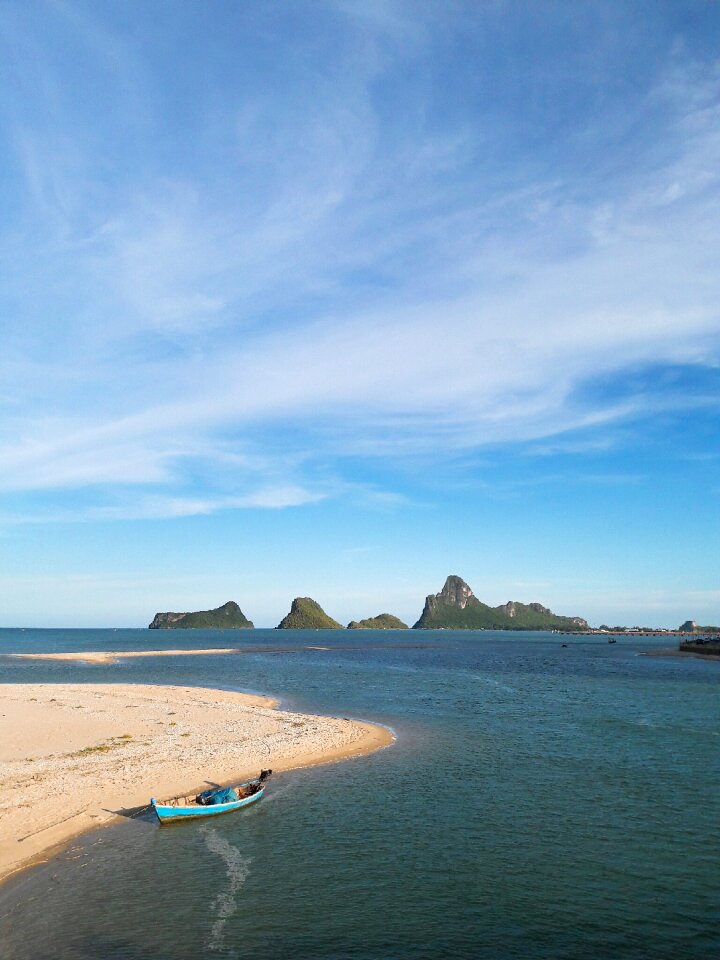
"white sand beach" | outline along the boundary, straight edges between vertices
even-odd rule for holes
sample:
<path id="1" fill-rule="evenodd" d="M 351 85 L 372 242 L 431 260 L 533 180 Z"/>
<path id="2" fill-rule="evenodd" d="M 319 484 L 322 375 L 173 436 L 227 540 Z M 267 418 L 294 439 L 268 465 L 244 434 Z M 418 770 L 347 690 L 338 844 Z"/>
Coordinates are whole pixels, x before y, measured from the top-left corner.
<path id="1" fill-rule="evenodd" d="M 168 686 L 97 684 L 1 684 L 0 689 L 0 880 L 44 857 L 76 835 L 114 820 L 121 811 L 147 804 L 150 798 L 195 793 L 212 783 L 227 784 L 257 775 L 261 768 L 272 768 L 275 772 L 339 760 L 378 749 L 393 743 L 392 733 L 382 726 L 339 718 L 306 715 L 277 710 L 275 701 L 264 697 L 209 689 Z"/>

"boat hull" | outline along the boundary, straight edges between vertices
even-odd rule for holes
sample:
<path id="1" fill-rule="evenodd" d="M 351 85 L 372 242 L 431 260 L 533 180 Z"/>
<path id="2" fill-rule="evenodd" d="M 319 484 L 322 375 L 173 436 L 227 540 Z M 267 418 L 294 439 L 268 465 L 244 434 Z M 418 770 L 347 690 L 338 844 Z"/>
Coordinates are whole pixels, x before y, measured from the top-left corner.
<path id="1" fill-rule="evenodd" d="M 154 798 L 150 801 L 161 825 L 193 819 L 205 818 L 231 812 L 251 804 L 261 799 L 264 793 L 264 788 L 262 788 L 251 796 L 227 803 L 204 806 L 176 806 L 158 803 Z"/>

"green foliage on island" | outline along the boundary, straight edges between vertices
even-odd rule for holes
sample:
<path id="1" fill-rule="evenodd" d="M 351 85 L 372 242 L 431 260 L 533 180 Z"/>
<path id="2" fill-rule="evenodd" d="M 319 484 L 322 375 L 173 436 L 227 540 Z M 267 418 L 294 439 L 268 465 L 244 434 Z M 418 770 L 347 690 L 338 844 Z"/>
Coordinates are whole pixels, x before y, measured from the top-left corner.
<path id="1" fill-rule="evenodd" d="M 290 613 L 279 623 L 277 629 L 342 629 L 342 625 L 327 615 L 316 601 L 310 598 L 295 598 L 292 602 Z"/>
<path id="2" fill-rule="evenodd" d="M 254 627 L 253 623 L 245 617 L 237 603 L 232 600 L 219 607 L 211 610 L 182 613 L 167 612 L 156 614 L 148 629 L 248 629 Z"/>
<path id="3" fill-rule="evenodd" d="M 421 616 L 413 629 L 454 629 L 475 630 L 482 629 L 505 630 L 545 630 L 578 631 L 588 629 L 587 621 L 578 617 L 567 617 L 555 615 L 552 611 L 538 603 L 525 604 L 513 601 L 497 607 L 491 607 L 477 599 L 468 585 L 459 576 L 451 575 L 447 579 L 443 588 L 438 594 L 428 596 Z"/>
<path id="4" fill-rule="evenodd" d="M 450 575 L 439 593 L 427 597 L 421 617 L 414 625 L 414 629 L 479 630 L 556 630 L 566 632 L 575 632 L 590 629 L 583 618 L 558 616 L 539 603 L 526 604 L 513 601 L 497 607 L 491 607 L 477 599 L 468 585 L 458 576 Z M 230 601 L 217 609 L 180 613 L 168 612 L 156 614 L 149 629 L 253 629 L 253 623 L 245 617 L 237 603 Z M 290 611 L 275 629 L 343 629 L 341 624 L 327 615 L 317 602 L 308 597 L 297 597 L 292 602 Z M 347 629 L 353 630 L 364 629 L 408 629 L 407 624 L 391 614 L 382 613 L 377 616 L 349 623 Z M 719 629 L 711 627 L 699 627 L 688 622 L 695 630 L 710 633 Z"/>
<path id="5" fill-rule="evenodd" d="M 505 605 L 495 608 L 498 612 L 506 612 L 511 621 L 510 629 L 537 630 L 555 630 L 570 631 L 587 630 L 589 625 L 583 618 L 562 616 L 554 614 L 551 610 L 538 603 L 523 604 L 517 601 L 512 601 Z"/>
<path id="6" fill-rule="evenodd" d="M 382 613 L 374 617 L 365 619 L 358 621 L 351 621 L 346 629 L 408 629 L 408 625 L 396 617 L 387 613 Z"/>

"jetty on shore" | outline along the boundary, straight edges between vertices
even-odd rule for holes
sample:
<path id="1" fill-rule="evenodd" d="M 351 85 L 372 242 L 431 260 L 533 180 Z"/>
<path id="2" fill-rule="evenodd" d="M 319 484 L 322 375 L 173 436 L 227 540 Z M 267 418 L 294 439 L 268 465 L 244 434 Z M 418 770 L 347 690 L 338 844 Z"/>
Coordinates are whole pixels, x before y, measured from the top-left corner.
<path id="1" fill-rule="evenodd" d="M 709 656 L 715 656 L 720 657 L 720 636 L 716 635 L 710 635 L 706 636 L 695 636 L 691 638 L 681 640 L 678 647 L 678 651 Z"/>

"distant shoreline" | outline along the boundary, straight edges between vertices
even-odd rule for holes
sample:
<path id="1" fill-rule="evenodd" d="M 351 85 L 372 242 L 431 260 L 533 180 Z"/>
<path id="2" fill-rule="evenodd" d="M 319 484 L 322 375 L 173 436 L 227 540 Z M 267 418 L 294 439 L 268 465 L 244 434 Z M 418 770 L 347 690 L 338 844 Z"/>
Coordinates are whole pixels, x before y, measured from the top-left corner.
<path id="1" fill-rule="evenodd" d="M 175 627 L 152 629 L 152 636 L 156 639 L 170 635 L 181 637 L 202 634 L 224 635 L 231 634 L 242 634 L 248 638 L 261 633 L 272 633 L 279 637 L 295 633 L 340 633 L 353 635 L 358 633 L 407 634 L 421 634 L 436 631 L 452 633 L 470 632 L 485 633 L 491 632 L 536 634 L 541 633 L 549 633 L 573 635 L 621 636 L 628 635 L 662 636 L 675 635 L 672 631 L 661 631 L 642 634 L 619 633 L 615 634 L 594 630 L 560 630 L 556 628 L 540 627 L 510 627 L 506 626 L 484 627 L 462 627 L 434 625 L 419 627 L 412 626 L 402 627 L 312 627 L 282 628 L 270 626 L 248 628 L 232 627 Z M 149 627 L 141 625 L 133 627 L 24 627 L 10 626 L 0 627 L 0 631 L 31 632 L 55 632 L 62 631 L 85 632 L 97 631 L 108 632 L 136 632 L 149 633 Z"/>

